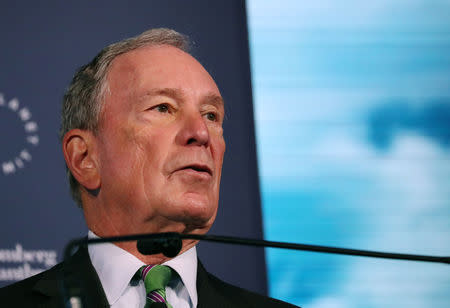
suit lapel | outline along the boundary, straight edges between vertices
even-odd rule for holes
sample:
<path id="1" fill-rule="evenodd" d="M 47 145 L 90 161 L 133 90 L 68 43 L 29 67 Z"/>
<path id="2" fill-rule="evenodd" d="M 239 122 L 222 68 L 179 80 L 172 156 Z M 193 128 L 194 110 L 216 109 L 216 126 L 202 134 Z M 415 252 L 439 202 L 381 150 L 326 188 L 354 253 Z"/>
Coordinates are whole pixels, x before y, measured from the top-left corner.
<path id="1" fill-rule="evenodd" d="M 198 303 L 197 308 L 215 307 L 215 303 L 221 300 L 217 300 L 217 293 L 211 285 L 209 280 L 208 274 L 200 261 L 198 259 L 197 274 L 197 287 Z"/>
<path id="2" fill-rule="evenodd" d="M 47 307 L 63 307 L 64 303 L 64 298 L 71 296 L 79 296 L 84 303 L 83 307 L 109 307 L 106 297 L 96 272 L 91 263 L 88 252 L 86 247 L 82 246 L 70 259 L 66 261 L 44 278 L 38 281 L 33 288 L 34 291 L 47 296 L 49 300 L 42 306 Z"/>
<path id="3" fill-rule="evenodd" d="M 197 278 L 197 285 L 198 303 L 197 308 L 204 308 L 213 307 L 218 308 L 241 307 L 245 307 L 233 301 L 226 293 L 220 283 L 218 283 L 216 279 L 207 272 L 200 261 L 198 261 Z"/>

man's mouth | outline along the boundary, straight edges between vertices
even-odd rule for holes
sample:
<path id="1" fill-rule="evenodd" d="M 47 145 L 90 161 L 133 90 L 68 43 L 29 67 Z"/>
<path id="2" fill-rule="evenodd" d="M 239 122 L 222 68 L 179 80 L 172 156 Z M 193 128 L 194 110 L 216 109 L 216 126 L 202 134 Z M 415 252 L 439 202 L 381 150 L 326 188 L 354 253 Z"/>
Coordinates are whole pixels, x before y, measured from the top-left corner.
<path id="1" fill-rule="evenodd" d="M 191 164 L 193 165 L 188 165 L 179 169 L 178 170 L 178 171 L 185 170 L 192 170 L 198 172 L 207 173 L 210 175 L 212 175 L 212 170 L 207 165 L 197 164 Z"/>

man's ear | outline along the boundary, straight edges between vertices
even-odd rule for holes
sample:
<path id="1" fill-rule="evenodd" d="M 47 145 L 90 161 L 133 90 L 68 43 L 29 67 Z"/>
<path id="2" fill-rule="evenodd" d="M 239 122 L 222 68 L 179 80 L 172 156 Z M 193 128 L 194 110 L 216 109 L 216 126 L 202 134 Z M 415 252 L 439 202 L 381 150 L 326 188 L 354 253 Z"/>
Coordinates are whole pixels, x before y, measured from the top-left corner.
<path id="1" fill-rule="evenodd" d="M 75 179 L 84 187 L 89 190 L 95 190 L 99 188 L 101 183 L 99 169 L 97 147 L 97 142 L 96 138 L 92 132 L 86 130 L 74 129 L 65 134 L 62 144 L 64 157 L 67 165 Z"/>

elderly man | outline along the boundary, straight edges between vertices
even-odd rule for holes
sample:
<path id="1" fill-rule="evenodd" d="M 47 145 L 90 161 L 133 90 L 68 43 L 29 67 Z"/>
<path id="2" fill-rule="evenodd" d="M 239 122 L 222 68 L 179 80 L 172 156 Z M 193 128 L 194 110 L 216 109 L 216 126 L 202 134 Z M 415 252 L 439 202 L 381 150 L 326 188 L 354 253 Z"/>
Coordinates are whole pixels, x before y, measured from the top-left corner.
<path id="1" fill-rule="evenodd" d="M 92 61 L 77 72 L 64 98 L 62 114 L 61 139 L 73 197 L 83 210 L 91 238 L 154 232 L 174 232 L 204 234 L 209 230 L 215 219 L 218 203 L 221 172 L 225 143 L 223 136 L 224 103 L 217 85 L 200 63 L 187 53 L 187 42 L 184 36 L 170 29 L 152 29 L 138 36 L 111 45 L 102 50 Z M 183 241 L 181 253 L 172 260 L 160 255 L 142 255 L 136 248 L 136 242 L 94 245 L 80 249 L 71 259 L 43 273 L 3 289 L 0 293 L 2 304 L 10 301 L 14 307 L 58 307 L 62 302 L 61 295 L 71 283 L 79 284 L 85 302 L 91 307 L 141 307 L 155 305 L 178 307 L 281 307 L 290 305 L 234 287 L 207 273 L 197 259 L 195 241 Z"/>

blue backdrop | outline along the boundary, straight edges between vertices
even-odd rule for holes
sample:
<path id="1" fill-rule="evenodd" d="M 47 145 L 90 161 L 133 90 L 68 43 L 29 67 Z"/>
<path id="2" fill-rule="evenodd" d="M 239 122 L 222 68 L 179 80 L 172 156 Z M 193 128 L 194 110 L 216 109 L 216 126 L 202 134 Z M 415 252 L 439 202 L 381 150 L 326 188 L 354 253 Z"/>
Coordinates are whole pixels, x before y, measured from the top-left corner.
<path id="1" fill-rule="evenodd" d="M 442 0 L 308 1 L 283 0 L 279 1 L 248 0 L 248 11 L 256 126 L 263 206 L 265 234 L 271 240 L 283 239 L 299 242 L 367 249 L 450 256 L 450 1 Z M 449 265 L 391 261 L 310 253 L 269 250 L 267 254 L 270 294 L 308 308 L 450 307 L 450 269 Z"/>

